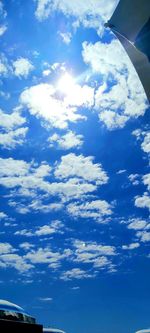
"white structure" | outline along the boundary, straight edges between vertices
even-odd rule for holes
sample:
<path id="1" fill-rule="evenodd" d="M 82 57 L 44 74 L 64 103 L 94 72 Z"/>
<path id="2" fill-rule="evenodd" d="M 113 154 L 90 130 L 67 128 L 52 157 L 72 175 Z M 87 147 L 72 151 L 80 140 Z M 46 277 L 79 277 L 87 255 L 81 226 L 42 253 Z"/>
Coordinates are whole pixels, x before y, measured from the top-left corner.
<path id="1" fill-rule="evenodd" d="M 109 21 L 104 25 L 110 28 L 117 37 L 121 43 L 124 47 L 134 66 L 138 74 L 147 96 L 150 102 L 150 0 L 120 0 L 120 1 L 115 11 Z"/>
<path id="2" fill-rule="evenodd" d="M 59 329 L 49 328 L 43 328 L 43 333 L 65 333 L 65 332 Z"/>

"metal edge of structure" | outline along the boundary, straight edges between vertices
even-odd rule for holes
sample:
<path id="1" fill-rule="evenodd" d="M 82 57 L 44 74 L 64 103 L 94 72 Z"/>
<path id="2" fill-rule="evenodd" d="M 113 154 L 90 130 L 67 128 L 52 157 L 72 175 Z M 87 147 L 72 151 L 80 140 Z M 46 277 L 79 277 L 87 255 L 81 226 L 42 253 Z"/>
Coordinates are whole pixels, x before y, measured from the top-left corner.
<path id="1" fill-rule="evenodd" d="M 150 103 L 150 0 L 120 0 L 120 1 L 108 23 L 105 24 L 105 26 L 110 28 L 111 30 L 116 36 L 123 46 L 127 53 L 130 59 L 133 64 L 141 82 L 145 91 L 147 97 Z M 144 31 L 144 27 L 148 27 L 146 31 Z M 143 32 L 143 37 L 141 32 Z"/>

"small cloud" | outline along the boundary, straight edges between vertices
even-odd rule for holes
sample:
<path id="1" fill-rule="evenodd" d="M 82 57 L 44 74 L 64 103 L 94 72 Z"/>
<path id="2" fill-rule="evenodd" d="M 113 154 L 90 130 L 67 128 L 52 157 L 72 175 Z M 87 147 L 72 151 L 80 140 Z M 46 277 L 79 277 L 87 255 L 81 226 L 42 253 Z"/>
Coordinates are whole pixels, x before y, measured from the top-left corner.
<path id="1" fill-rule="evenodd" d="M 147 222 L 144 220 L 136 218 L 137 219 L 131 219 L 128 225 L 128 229 L 138 230 L 142 230 L 143 229 L 147 226 Z"/>
<path id="2" fill-rule="evenodd" d="M 70 288 L 73 290 L 79 290 L 81 288 L 79 286 L 75 286 L 75 287 Z"/>
<path id="3" fill-rule="evenodd" d="M 124 250 L 133 250 L 140 247 L 140 244 L 136 242 L 137 243 L 132 243 L 128 245 L 123 245 L 122 248 Z"/>
<path id="4" fill-rule="evenodd" d="M 51 74 L 51 70 L 49 69 L 45 69 L 44 71 L 43 69 L 42 75 L 45 77 L 50 75 Z"/>
<path id="5" fill-rule="evenodd" d="M 128 178 L 132 184 L 133 185 L 135 186 L 140 184 L 139 177 L 141 176 L 138 174 L 130 174 L 128 177 Z"/>
<path id="6" fill-rule="evenodd" d="M 14 72 L 15 76 L 16 76 L 20 78 L 22 77 L 27 78 L 30 72 L 33 71 L 34 67 L 30 61 L 26 58 L 20 57 L 20 58 L 13 62 Z"/>
<path id="7" fill-rule="evenodd" d="M 62 39 L 64 43 L 68 45 L 71 41 L 72 36 L 70 32 L 65 33 L 61 33 L 60 31 L 60 36 Z"/>
<path id="8" fill-rule="evenodd" d="M 45 297 L 39 297 L 38 300 L 42 302 L 49 302 L 53 301 L 53 298 L 47 297 L 43 298 Z"/>
<path id="9" fill-rule="evenodd" d="M 6 32 L 7 28 L 7 26 L 6 25 L 2 25 L 1 27 L 0 25 L 0 36 L 1 36 Z"/>
<path id="10" fill-rule="evenodd" d="M 124 169 L 119 170 L 116 174 L 119 174 L 117 175 L 125 173 L 127 171 Z"/>
<path id="11" fill-rule="evenodd" d="M 5 219 L 8 217 L 7 214 L 3 213 L 5 212 L 0 212 L 0 220 Z"/>
<path id="12" fill-rule="evenodd" d="M 50 142 L 50 146 L 54 146 L 52 145 L 57 144 L 60 149 L 68 150 L 69 149 L 77 147 L 78 149 L 83 143 L 83 137 L 82 135 L 78 135 L 71 131 L 68 131 L 66 134 L 62 135 L 62 136 L 55 133 L 50 137 L 49 136 L 48 142 Z"/>

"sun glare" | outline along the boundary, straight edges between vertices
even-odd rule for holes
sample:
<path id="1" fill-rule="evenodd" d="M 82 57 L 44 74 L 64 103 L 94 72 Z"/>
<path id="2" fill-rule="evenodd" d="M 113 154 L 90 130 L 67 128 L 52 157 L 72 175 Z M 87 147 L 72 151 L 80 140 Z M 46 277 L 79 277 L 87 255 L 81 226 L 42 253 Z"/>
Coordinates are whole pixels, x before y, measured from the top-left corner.
<path id="1" fill-rule="evenodd" d="M 59 91 L 65 94 L 69 94 L 71 90 L 72 90 L 75 85 L 75 81 L 73 77 L 68 73 L 65 73 L 60 79 L 58 83 L 58 87 L 57 85 Z"/>

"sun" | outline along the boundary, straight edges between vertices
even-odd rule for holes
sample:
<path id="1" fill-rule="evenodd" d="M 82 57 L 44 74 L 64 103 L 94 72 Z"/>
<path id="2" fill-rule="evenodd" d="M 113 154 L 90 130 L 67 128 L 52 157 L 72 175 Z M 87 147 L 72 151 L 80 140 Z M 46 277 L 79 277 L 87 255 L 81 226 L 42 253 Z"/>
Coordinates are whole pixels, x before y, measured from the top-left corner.
<path id="1" fill-rule="evenodd" d="M 70 93 L 75 86 L 75 80 L 69 73 L 65 73 L 60 79 L 58 82 L 57 89 L 61 92 L 66 95 L 70 94 Z"/>

